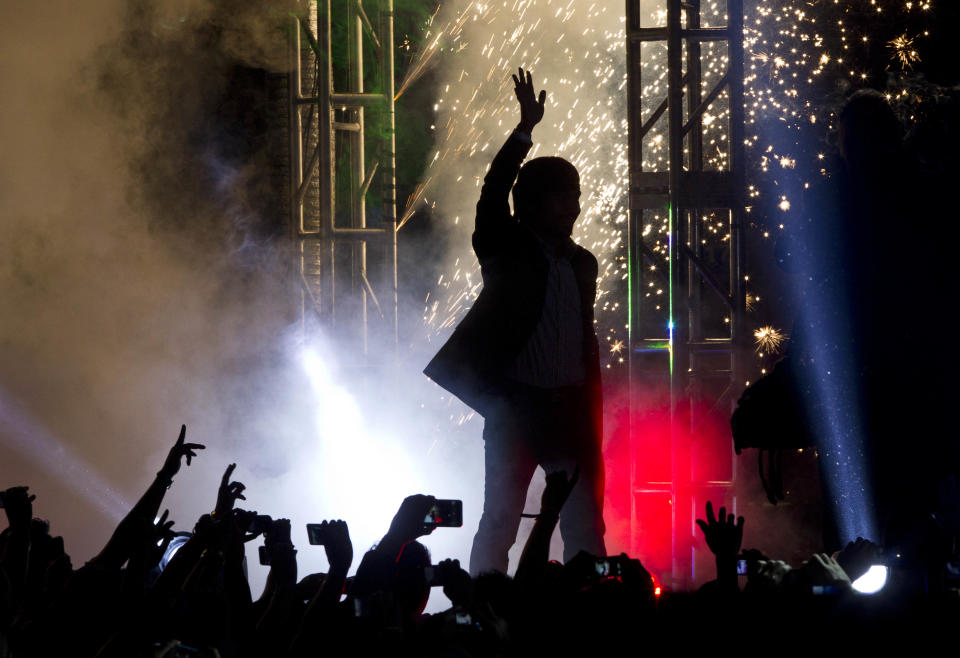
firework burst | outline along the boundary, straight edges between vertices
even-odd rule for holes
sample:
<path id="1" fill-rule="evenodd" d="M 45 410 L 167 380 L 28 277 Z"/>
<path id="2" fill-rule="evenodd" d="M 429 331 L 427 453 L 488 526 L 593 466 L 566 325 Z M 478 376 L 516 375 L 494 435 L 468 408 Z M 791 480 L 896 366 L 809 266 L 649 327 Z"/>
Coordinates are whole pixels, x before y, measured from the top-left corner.
<path id="1" fill-rule="evenodd" d="M 778 353 L 788 336 L 781 331 L 771 326 L 764 326 L 755 330 L 754 334 L 756 349 L 757 353 L 774 354 Z"/>

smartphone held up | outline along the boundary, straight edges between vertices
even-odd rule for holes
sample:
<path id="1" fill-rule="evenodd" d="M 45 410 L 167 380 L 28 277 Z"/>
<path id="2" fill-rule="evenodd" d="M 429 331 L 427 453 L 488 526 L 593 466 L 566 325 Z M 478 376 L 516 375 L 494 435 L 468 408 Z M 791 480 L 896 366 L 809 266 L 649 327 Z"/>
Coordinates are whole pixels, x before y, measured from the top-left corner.
<path id="1" fill-rule="evenodd" d="M 455 499 L 437 499 L 424 518 L 424 525 L 431 527 L 462 527 L 462 501 Z"/>

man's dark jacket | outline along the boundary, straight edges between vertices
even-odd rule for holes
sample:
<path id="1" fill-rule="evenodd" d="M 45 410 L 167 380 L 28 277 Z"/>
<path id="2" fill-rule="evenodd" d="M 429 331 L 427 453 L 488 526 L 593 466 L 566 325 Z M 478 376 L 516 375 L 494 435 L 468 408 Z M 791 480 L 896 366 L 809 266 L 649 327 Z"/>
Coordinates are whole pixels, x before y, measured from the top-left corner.
<path id="1" fill-rule="evenodd" d="M 472 307 L 423 372 L 485 417 L 499 397 L 510 394 L 506 374 L 535 329 L 543 310 L 549 264 L 539 240 L 533 232 L 511 215 L 507 197 L 531 144 L 513 134 L 497 154 L 485 179 L 477 209 L 473 246 L 481 265 L 483 288 Z M 587 391 L 598 439 L 600 435 L 601 398 L 599 356 L 593 316 L 598 270 L 597 259 L 589 252 L 571 241 L 568 246 L 572 266 L 579 289 L 584 338 L 583 351 Z"/>

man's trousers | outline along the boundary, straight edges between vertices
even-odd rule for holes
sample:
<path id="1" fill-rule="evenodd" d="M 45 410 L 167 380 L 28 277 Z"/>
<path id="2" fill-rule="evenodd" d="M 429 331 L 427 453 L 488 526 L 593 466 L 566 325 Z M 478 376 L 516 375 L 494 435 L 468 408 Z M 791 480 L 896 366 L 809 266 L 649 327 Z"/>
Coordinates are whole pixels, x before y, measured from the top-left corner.
<path id="1" fill-rule="evenodd" d="M 537 466 L 542 466 L 547 474 L 563 469 L 571 478 L 575 469 L 579 469 L 579 480 L 560 513 L 559 527 L 564 546 L 564 562 L 583 550 L 595 555 L 605 555 L 603 509 L 604 471 L 601 450 L 601 438 L 595 435 L 586 387 L 576 386 L 554 389 L 541 389 L 517 384 L 487 412 L 483 433 L 485 448 L 485 494 L 483 512 L 471 552 L 470 571 L 473 576 L 492 570 L 507 572 L 509 550 L 516 538 L 529 484 Z"/>

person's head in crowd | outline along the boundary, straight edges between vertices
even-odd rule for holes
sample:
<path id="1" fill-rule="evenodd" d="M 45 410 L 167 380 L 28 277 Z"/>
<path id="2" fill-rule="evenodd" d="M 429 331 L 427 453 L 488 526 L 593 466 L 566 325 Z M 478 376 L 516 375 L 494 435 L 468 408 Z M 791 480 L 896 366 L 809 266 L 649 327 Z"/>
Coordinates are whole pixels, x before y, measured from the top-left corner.
<path id="1" fill-rule="evenodd" d="M 395 600 L 404 618 L 409 621 L 420 615 L 425 608 L 430 594 L 430 585 L 427 581 L 425 569 L 431 565 L 431 557 L 428 549 L 421 542 L 413 541 L 405 545 L 397 560 L 397 569 L 394 581 L 394 588 Z"/>
<path id="2" fill-rule="evenodd" d="M 848 169 L 855 170 L 887 164 L 895 157 L 901 148 L 903 133 L 902 125 L 884 95 L 874 89 L 861 89 L 851 95 L 839 113 L 837 128 L 838 144 L 840 155 Z"/>
<path id="3" fill-rule="evenodd" d="M 489 606 L 498 617 L 506 619 L 514 618 L 519 611 L 517 606 L 519 600 L 515 581 L 500 571 L 490 571 L 479 574 L 474 580 L 474 599 L 480 601 Z"/>

